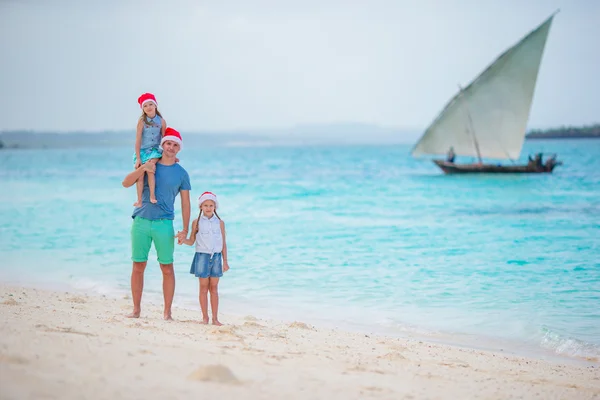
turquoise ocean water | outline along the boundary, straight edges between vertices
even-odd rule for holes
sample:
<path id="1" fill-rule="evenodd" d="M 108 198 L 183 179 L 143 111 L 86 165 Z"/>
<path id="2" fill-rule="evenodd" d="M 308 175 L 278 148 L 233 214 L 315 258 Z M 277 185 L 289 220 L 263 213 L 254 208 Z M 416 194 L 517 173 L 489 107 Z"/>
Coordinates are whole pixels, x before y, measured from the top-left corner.
<path id="1" fill-rule="evenodd" d="M 192 180 L 192 216 L 197 215 L 196 197 L 207 189 L 220 196 L 220 216 L 226 221 L 231 268 L 221 283 L 221 312 L 279 318 L 395 335 L 409 335 L 482 347 L 531 352 L 541 355 L 600 358 L 600 140 L 591 140 L 527 141 L 522 157 L 534 151 L 557 152 L 565 163 L 551 175 L 519 175 L 445 176 L 429 161 L 410 158 L 410 145 L 382 146 L 226 147 L 185 148 L 179 155 Z M 98 149 L 4 150 L 0 159 L 0 277 L 3 282 L 72 289 L 121 296 L 129 291 L 130 263 L 129 232 L 135 188 L 125 189 L 119 184 L 131 168 L 131 148 Z M 175 304 L 179 307 L 197 307 L 197 282 L 188 272 L 194 248 L 178 245 L 175 258 L 177 281 Z M 153 249 L 146 273 L 145 300 L 161 304 L 160 274 Z M 180 205 L 177 201 L 176 229 L 181 227 Z"/>

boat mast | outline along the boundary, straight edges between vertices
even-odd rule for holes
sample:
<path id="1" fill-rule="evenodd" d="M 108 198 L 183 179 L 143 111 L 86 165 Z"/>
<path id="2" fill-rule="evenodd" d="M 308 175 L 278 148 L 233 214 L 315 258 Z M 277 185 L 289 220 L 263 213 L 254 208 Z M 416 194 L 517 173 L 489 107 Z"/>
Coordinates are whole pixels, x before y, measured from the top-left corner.
<path id="1" fill-rule="evenodd" d="M 466 101 L 463 101 L 463 102 L 466 112 L 469 124 L 467 128 L 467 133 L 471 133 L 470 134 L 473 140 L 474 146 L 476 150 L 478 158 L 480 164 L 482 164 L 482 159 L 479 147 L 473 126 L 472 120 Z M 460 90 L 461 94 L 463 94 L 463 89 L 461 85 L 459 84 L 458 86 Z M 462 98 L 464 99 L 464 94 Z"/>

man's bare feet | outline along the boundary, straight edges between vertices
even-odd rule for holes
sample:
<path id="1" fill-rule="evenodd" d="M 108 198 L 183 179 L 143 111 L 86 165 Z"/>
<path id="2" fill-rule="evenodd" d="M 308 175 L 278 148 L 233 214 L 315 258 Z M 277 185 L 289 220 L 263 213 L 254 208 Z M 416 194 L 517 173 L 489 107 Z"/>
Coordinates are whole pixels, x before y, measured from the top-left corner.
<path id="1" fill-rule="evenodd" d="M 217 320 L 219 319 L 214 318 L 213 319 L 213 320 L 212 324 L 217 326 L 221 326 L 224 325 Z"/>
<path id="2" fill-rule="evenodd" d="M 151 197 L 150 200 L 151 203 L 155 204 L 157 203 L 157 199 L 155 197 Z"/>
<path id="3" fill-rule="evenodd" d="M 126 318 L 139 318 L 140 316 L 140 311 L 135 311 L 130 314 L 126 315 Z"/>
<path id="4" fill-rule="evenodd" d="M 142 203 L 141 200 L 136 201 L 133 205 L 133 206 L 137 208 L 137 207 L 141 207 Z"/>
<path id="5" fill-rule="evenodd" d="M 209 323 L 209 319 L 208 317 L 204 317 L 201 322 L 201 324 L 207 324 Z"/>
<path id="6" fill-rule="evenodd" d="M 170 313 L 165 313 L 164 316 L 164 320 L 167 321 L 172 321 L 173 319 Z"/>

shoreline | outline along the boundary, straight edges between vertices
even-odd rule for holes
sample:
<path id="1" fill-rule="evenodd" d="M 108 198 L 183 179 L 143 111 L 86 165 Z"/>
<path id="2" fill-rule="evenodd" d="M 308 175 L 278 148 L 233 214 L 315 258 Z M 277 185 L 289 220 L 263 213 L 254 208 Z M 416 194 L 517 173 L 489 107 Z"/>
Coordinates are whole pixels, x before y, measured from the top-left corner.
<path id="1" fill-rule="evenodd" d="M 145 302 L 142 318 L 130 319 L 124 317 L 131 307 L 129 298 L 114 298 L 104 295 L 87 295 L 71 291 L 58 291 L 0 284 L 0 309 L 3 316 L 2 333 L 0 337 L 0 382 L 5 398 L 133 398 L 183 397 L 191 395 L 241 397 L 249 399 L 272 398 L 473 398 L 474 392 L 481 398 L 566 398 L 591 399 L 600 397 L 600 376 L 598 366 L 583 366 L 435 343 L 422 340 L 315 327 L 300 321 L 277 321 L 252 315 L 239 316 L 223 314 L 221 327 L 198 324 L 199 312 L 178 307 L 174 310 L 175 322 L 162 321 L 162 307 Z"/>
<path id="2" fill-rule="evenodd" d="M 600 367 L 600 357 L 560 353 L 552 349 L 542 347 L 539 343 L 529 343 L 522 339 L 512 338 L 495 337 L 483 334 L 445 331 L 414 326 L 391 327 L 338 320 L 328 320 L 323 317 L 308 316 L 300 312 L 296 317 L 318 328 L 343 331 L 354 334 L 365 334 L 405 340 L 414 340 L 461 348 L 468 350 L 488 351 L 511 356 L 522 357 L 558 363 L 564 363 L 585 367 L 589 366 Z M 11 279 L 6 276 L 0 276 L 0 287 L 10 287 L 39 290 L 56 293 L 65 292 L 79 295 L 112 299 L 125 299 L 131 305 L 130 291 L 113 288 L 107 291 L 85 286 L 76 286 L 62 282 L 42 280 L 31 282 L 24 282 L 19 279 Z M 292 317 L 286 314 L 262 307 L 258 309 L 236 301 L 226 304 L 230 300 L 222 296 L 220 309 L 224 310 L 223 303 L 234 309 L 238 310 L 241 306 L 241 311 L 225 314 L 237 319 L 249 314 L 261 315 L 262 319 L 275 323 L 281 323 Z M 200 311 L 195 296 L 182 295 L 176 291 L 173 307 L 173 313 L 176 319 L 178 310 L 196 313 L 199 319 Z M 147 307 L 162 307 L 162 293 L 160 288 L 145 288 L 142 303 L 142 317 Z"/>

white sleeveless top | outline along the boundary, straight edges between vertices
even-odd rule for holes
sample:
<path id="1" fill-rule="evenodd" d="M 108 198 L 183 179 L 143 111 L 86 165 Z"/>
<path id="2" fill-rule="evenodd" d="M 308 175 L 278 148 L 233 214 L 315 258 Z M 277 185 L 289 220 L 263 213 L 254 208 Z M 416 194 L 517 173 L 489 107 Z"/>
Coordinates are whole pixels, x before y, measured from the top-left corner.
<path id="1" fill-rule="evenodd" d="M 199 230 L 196 235 L 195 248 L 196 252 L 211 254 L 222 252 L 223 246 L 223 241 L 220 224 L 220 219 L 214 214 L 210 219 L 203 215 L 200 217 L 199 224 Z"/>

